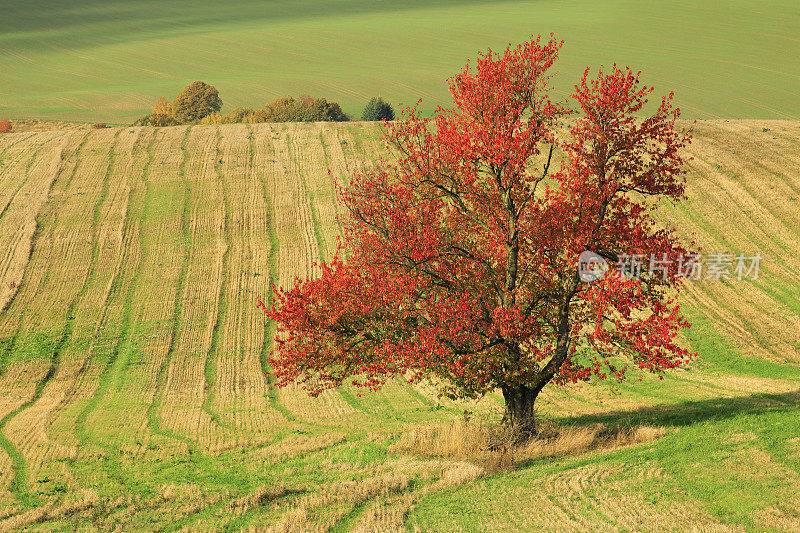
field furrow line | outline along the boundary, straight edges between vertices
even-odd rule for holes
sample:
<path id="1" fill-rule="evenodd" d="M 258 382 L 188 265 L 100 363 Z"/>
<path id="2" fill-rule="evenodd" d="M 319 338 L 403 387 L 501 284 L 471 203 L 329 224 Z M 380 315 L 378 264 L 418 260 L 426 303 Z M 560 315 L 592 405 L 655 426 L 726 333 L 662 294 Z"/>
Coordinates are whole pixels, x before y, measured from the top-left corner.
<path id="1" fill-rule="evenodd" d="M 45 138 L 36 137 L 35 141 L 42 141 L 22 171 L 24 177 L 14 194 L 15 198 L 24 189 L 25 201 L 13 203 L 12 198 L 3 209 L 4 220 L 0 220 L 0 249 L 7 250 L 7 255 L 0 260 L 0 322 L 20 288 L 25 269 L 32 252 L 32 241 L 37 229 L 36 221 L 39 211 L 48 200 L 51 186 L 55 181 L 69 138 Z M 0 374 L 2 374 L 2 358 L 0 358 Z M 42 154 L 47 147 L 46 154 Z"/>
<path id="2" fill-rule="evenodd" d="M 7 155 L 11 156 L 16 155 L 10 150 L 14 147 L 25 142 L 32 137 L 36 136 L 38 132 L 26 132 L 22 133 L 15 133 L 5 134 L 0 138 L 3 142 L 2 152 L 0 152 L 0 163 L 5 159 Z M 6 139 L 11 141 L 5 144 Z M 0 176 L 2 176 L 1 172 Z"/>
<path id="3" fill-rule="evenodd" d="M 19 286 L 5 305 L 3 319 L 16 318 L 16 320 L 3 320 L 4 329 L 8 331 L 12 323 L 14 328 L 12 336 L 3 342 L 0 360 L 0 382 L 5 393 L 0 404 L 0 412 L 4 416 L 0 420 L 0 444 L 9 459 L 2 462 L 9 467 L 3 470 L 3 474 L 0 480 L 9 497 L 15 501 L 19 501 L 26 466 L 24 457 L 5 433 L 8 422 L 35 398 L 38 385 L 46 373 L 46 366 L 33 362 L 13 364 L 9 371 L 9 362 L 19 339 L 26 307 L 17 313 L 6 313 L 22 290 L 28 288 L 31 271 L 27 269 L 35 250 L 40 250 L 36 245 L 41 233 L 44 222 L 42 215 L 43 208 L 55 209 L 49 202 L 53 188 L 61 175 L 69 171 L 66 166 L 66 144 L 58 147 L 53 164 L 48 169 L 50 177 L 42 180 L 43 192 L 34 203 L 40 204 L 32 210 L 33 220 L 29 249 L 20 276 Z M 85 136 L 71 155 L 78 154 L 86 138 Z"/>
<path id="4" fill-rule="evenodd" d="M 329 184 L 324 158 L 324 152 L 319 137 L 309 134 L 309 128 L 296 125 L 291 125 L 287 134 L 287 150 L 290 163 L 296 169 L 302 193 L 307 201 L 311 216 L 312 230 L 316 242 L 320 263 L 328 259 L 329 252 L 333 247 L 328 241 L 326 229 L 322 218 L 329 213 L 321 213 L 320 191 L 317 185 L 317 179 L 320 175 L 324 176 L 323 187 Z"/>
<path id="5" fill-rule="evenodd" d="M 31 183 L 39 183 L 40 189 L 31 193 L 31 204 L 19 207 L 21 218 L 19 222 L 23 242 L 28 241 L 27 250 L 23 249 L 19 252 L 21 257 L 18 263 L 18 282 L 13 292 L 3 305 L 0 315 L 0 336 L 11 335 L 4 339 L 0 347 L 0 379 L 3 379 L 20 335 L 27 307 L 33 299 L 24 296 L 17 302 L 18 296 L 29 288 L 33 272 L 27 268 L 34 255 L 34 251 L 40 248 L 36 246 L 40 239 L 45 222 L 45 207 L 51 211 L 56 208 L 49 203 L 53 190 L 60 176 L 65 173 L 74 172 L 74 165 L 71 169 L 67 168 L 67 162 L 79 152 L 86 138 L 85 135 L 75 149 L 68 153 L 67 146 L 72 137 L 62 138 L 62 143 L 56 146 L 49 165 L 43 169 L 46 177 L 40 180 L 31 180 Z M 17 380 L 13 379 L 3 384 L 5 389 L 13 385 Z M 16 405 L 17 399 L 12 395 L 9 399 Z M 1 412 L 7 414 L 8 410 L 4 406 Z M 31 170 L 36 171 L 38 167 L 34 166 Z M 34 283 L 33 293 L 35 294 L 36 288 Z"/>
<path id="6" fill-rule="evenodd" d="M 314 231 L 314 213 L 308 206 L 302 178 L 293 163 L 291 156 L 291 133 L 286 125 L 282 125 L 277 131 L 273 130 L 272 141 L 276 164 L 274 174 L 279 186 L 275 191 L 276 209 L 284 208 L 281 216 L 292 217 L 285 220 L 276 218 L 276 222 L 285 226 L 288 239 L 279 233 L 279 240 L 286 246 L 297 241 L 303 248 L 294 246 L 291 255 L 288 249 L 279 255 L 279 268 L 280 286 L 288 286 L 296 276 L 305 277 L 311 275 L 314 269 L 313 264 L 321 260 L 321 252 Z M 280 183 L 282 179 L 285 183 Z"/>
<path id="7" fill-rule="evenodd" d="M 270 233 L 270 219 L 265 194 L 263 174 L 254 172 L 253 161 L 263 162 L 261 155 L 256 156 L 252 130 L 245 125 L 219 129 L 222 136 L 219 174 L 223 175 L 228 203 L 228 261 L 225 315 L 220 323 L 219 338 L 216 347 L 216 390 L 215 399 L 218 403 L 218 412 L 254 445 L 269 441 L 275 433 L 286 429 L 287 420 L 269 399 L 269 390 L 260 358 L 264 343 L 264 317 L 255 304 L 258 295 L 268 296 L 270 288 L 270 262 L 274 259 Z"/>
<path id="8" fill-rule="evenodd" d="M 793 274 L 798 280 L 797 270 L 800 266 L 800 258 L 794 257 L 800 249 L 800 233 L 794 226 L 794 215 L 778 208 L 774 200 L 764 197 L 764 187 L 752 187 L 748 184 L 750 172 L 743 171 L 740 167 L 736 173 L 728 169 L 733 166 L 730 158 L 722 159 L 722 165 L 713 162 L 719 160 L 719 154 L 695 153 L 692 166 L 700 172 L 695 173 L 718 191 L 719 201 L 731 204 L 732 209 L 725 212 L 726 217 L 716 221 L 722 226 L 727 221 L 749 237 L 764 247 L 764 251 L 768 251 L 788 263 L 787 274 Z M 693 186 L 701 186 L 705 184 L 695 182 Z M 720 230 L 734 229 L 724 227 Z"/>
<path id="9" fill-rule="evenodd" d="M 108 179 L 105 179 L 94 210 L 91 223 L 91 258 L 84 278 L 79 290 L 70 301 L 66 312 L 64 325 L 61 334 L 53 348 L 45 374 L 37 383 L 32 397 L 13 411 L 0 420 L 0 431 L 2 438 L 0 442 L 13 459 L 14 476 L 11 483 L 11 489 L 18 500 L 25 505 L 31 505 L 36 503 L 38 498 L 32 496 L 28 490 L 28 473 L 27 460 L 22 451 L 31 439 L 32 435 L 28 426 L 21 427 L 22 438 L 13 443 L 7 434 L 6 429 L 11 421 L 36 404 L 43 394 L 44 390 L 58 371 L 65 346 L 72 333 L 76 307 L 87 291 L 96 266 L 97 257 L 99 253 L 97 227 L 99 221 L 101 208 L 108 190 Z M 70 176 L 69 183 L 74 178 L 75 172 Z"/>
<path id="10" fill-rule="evenodd" d="M 142 130 L 116 130 L 114 145 L 108 155 L 109 163 L 104 174 L 101 194 L 102 201 L 92 214 L 92 235 L 95 243 L 92 260 L 93 269 L 87 279 L 87 286 L 75 309 L 71 335 L 65 343 L 56 385 L 49 387 L 45 398 L 40 400 L 38 409 L 31 408 L 25 416 L 32 420 L 28 427 L 37 428 L 37 438 L 28 443 L 26 452 L 34 461 L 28 466 L 32 476 L 45 479 L 68 478 L 66 462 L 75 458 L 80 442 L 71 431 L 59 431 L 66 428 L 76 428 L 77 415 L 64 412 L 72 403 L 91 397 L 98 386 L 104 359 L 108 358 L 115 332 L 109 321 L 119 306 L 111 306 L 122 282 L 119 275 L 123 267 L 121 250 L 125 243 L 128 218 L 131 174 L 137 170 L 133 168 Z"/>
<path id="11" fill-rule="evenodd" d="M 273 143 L 271 137 L 271 129 L 266 129 L 262 126 L 257 128 L 251 125 L 249 129 L 250 153 L 249 169 L 253 174 L 256 168 L 266 170 L 258 172 L 263 206 L 264 220 L 258 225 L 263 232 L 265 228 L 268 247 L 267 258 L 260 255 L 253 258 L 257 265 L 263 260 L 268 271 L 267 284 L 253 296 L 261 297 L 267 306 L 271 306 L 274 300 L 273 288 L 280 284 L 278 262 L 281 251 L 276 222 L 277 214 L 273 198 L 276 193 L 276 183 L 267 178 L 275 174 L 277 165 Z M 275 384 L 272 367 L 269 361 L 273 350 L 276 331 L 275 323 L 262 315 L 259 310 L 253 320 L 264 322 L 259 357 L 259 367 L 271 406 L 277 410 L 289 421 L 294 421 L 295 417 L 282 403 Z M 269 138 L 264 134 L 270 132 Z"/>
<path id="12" fill-rule="evenodd" d="M 32 477 L 45 480 L 68 479 L 70 489 L 78 489 L 67 465 L 73 465 L 81 443 L 83 424 L 81 413 L 69 408 L 76 402 L 92 398 L 99 384 L 103 361 L 108 355 L 114 334 L 108 320 L 116 311 L 111 304 L 122 282 L 119 276 L 123 258 L 120 250 L 127 241 L 126 228 L 129 206 L 130 182 L 135 151 L 143 130 L 118 130 L 116 134 L 117 141 L 109 155 L 109 164 L 106 170 L 101 195 L 104 200 L 93 213 L 93 238 L 96 244 L 93 259 L 93 270 L 89 275 L 84 296 L 78 301 L 70 336 L 64 345 L 59 372 L 54 378 L 55 384 L 47 389 L 46 394 L 25 416 L 30 419 L 31 434 L 37 435 L 27 443 L 26 454 L 32 458 L 28 468 Z M 46 492 L 48 482 L 39 486 L 41 492 Z"/>
<path id="13" fill-rule="evenodd" d="M 53 446 L 46 431 L 65 400 L 69 401 L 70 391 L 83 376 L 83 369 L 88 356 L 82 349 L 73 359 L 69 354 L 70 344 L 77 337 L 82 337 L 82 318 L 96 306 L 91 304 L 87 307 L 84 302 L 96 277 L 101 251 L 101 225 L 103 210 L 109 195 L 111 176 L 119 131 L 113 133 L 109 131 L 97 135 L 99 142 L 108 147 L 107 157 L 103 149 L 98 150 L 97 164 L 85 170 L 81 167 L 75 167 L 80 171 L 81 179 L 76 185 L 87 193 L 90 199 L 97 198 L 90 220 L 89 229 L 76 232 L 77 239 L 82 234 L 90 234 L 88 267 L 80 288 L 68 305 L 63 331 L 53 350 L 49 372 L 50 380 L 41 388 L 38 399 L 12 423 L 23 428 L 17 431 L 17 446 L 26 457 L 30 474 L 38 471 L 43 462 L 51 460 L 50 453 L 59 451 L 59 446 Z M 66 280 L 71 275 L 67 273 L 53 272 L 54 279 L 64 274 Z M 69 205 L 64 205 L 60 209 L 69 214 Z"/>
<path id="14" fill-rule="evenodd" d="M 0 168 L 0 202 L 0 223 L 1 223 L 7 211 L 23 187 L 27 184 L 33 164 L 38 160 L 38 156 L 49 143 L 54 141 L 59 142 L 58 136 L 48 135 L 42 135 L 33 140 L 37 141 L 34 147 L 29 147 L 25 152 L 26 157 L 19 157 L 23 154 L 12 154 L 13 159 L 9 165 L 3 164 Z"/>
<path id="15" fill-rule="evenodd" d="M 172 204 L 183 205 L 185 186 L 179 171 L 183 159 L 182 150 L 187 134 L 185 128 L 154 129 L 134 172 L 141 177 L 133 185 L 128 244 L 124 249 L 127 287 L 120 287 L 120 295 L 124 294 L 118 329 L 115 333 L 109 358 L 102 370 L 94 397 L 90 399 L 80 416 L 86 418 L 75 427 L 84 429 L 76 432 L 80 443 L 77 459 L 70 464 L 77 476 L 94 485 L 100 479 L 117 491 L 128 491 L 144 482 L 133 469 L 130 460 L 154 460 L 162 455 L 161 447 L 169 449 L 173 438 L 153 431 L 150 425 L 150 407 L 157 392 L 157 375 L 164 362 L 169 336 L 167 329 L 171 326 L 170 304 L 174 302 L 174 289 L 180 265 L 173 265 L 180 256 L 181 246 L 174 241 L 180 230 L 181 211 Z M 181 440 L 177 448 L 184 454 L 188 445 Z M 96 468 L 97 457 L 105 457 L 101 468 Z"/>
<path id="16" fill-rule="evenodd" d="M 279 286 L 287 287 L 291 285 L 295 277 L 305 278 L 314 274 L 313 263 L 321 261 L 320 241 L 324 243 L 321 233 L 316 235 L 312 210 L 309 205 L 307 189 L 303 184 L 302 169 L 298 169 L 291 153 L 291 130 L 285 127 L 276 131 L 271 125 L 255 125 L 257 145 L 271 138 L 275 162 L 274 171 L 268 174 L 273 179 L 271 193 L 277 239 L 281 244 L 277 270 Z M 327 391 L 316 398 L 309 397 L 300 387 L 292 385 L 277 392 L 282 405 L 298 419 L 303 421 L 331 425 L 339 424 L 342 418 L 354 415 L 364 416 L 337 391 Z"/>
<path id="17" fill-rule="evenodd" d="M 698 309 L 716 310 L 718 322 L 744 345 L 754 346 L 770 359 L 798 359 L 798 346 L 792 333 L 800 324 L 800 317 L 793 306 L 800 283 L 798 256 L 800 252 L 796 231 L 789 222 L 791 216 L 782 212 L 769 196 L 766 188 L 757 185 L 766 167 L 754 161 L 743 163 L 734 146 L 720 145 L 718 130 L 699 131 L 690 153 L 695 156 L 687 188 L 690 200 L 675 211 L 685 222 L 683 229 L 690 227 L 702 231 L 699 241 L 706 254 L 718 251 L 762 255 L 759 281 L 705 284 L 685 293 L 690 300 L 698 298 L 698 290 L 705 290 L 711 298 L 699 303 Z M 781 180 L 769 180 L 777 187 Z"/>
<path id="18" fill-rule="evenodd" d="M 312 144 L 310 140 L 302 144 L 303 152 L 310 160 L 308 174 L 312 176 L 311 183 L 315 188 L 329 249 L 334 249 L 336 245 L 335 239 L 343 233 L 340 207 L 334 185 L 334 178 L 340 186 L 348 186 L 351 173 L 358 169 L 365 172 L 372 163 L 365 163 L 359 156 L 349 152 L 355 143 L 349 128 L 344 128 L 328 123 L 316 123 L 321 155 L 317 149 L 307 149 Z M 379 391 L 370 393 L 363 401 L 358 395 L 359 391 L 351 386 L 345 386 L 339 391 L 348 402 L 359 410 L 366 410 L 377 419 L 404 417 L 408 413 L 434 404 L 412 386 L 398 379 L 388 383 Z M 381 129 L 373 129 L 365 128 L 365 137 L 371 139 L 370 144 L 379 142 Z M 397 409 L 397 405 L 403 405 L 402 411 Z"/>
<path id="19" fill-rule="evenodd" d="M 150 429 L 157 434 L 188 443 L 188 438 L 178 436 L 162 426 L 160 414 L 163 404 L 167 382 L 167 373 L 170 367 L 171 361 L 179 341 L 180 323 L 185 297 L 185 287 L 190 258 L 191 234 L 190 220 L 191 212 L 191 195 L 192 191 L 191 182 L 186 174 L 187 154 L 187 145 L 192 127 L 187 127 L 181 147 L 182 158 L 179 168 L 179 173 L 184 188 L 183 203 L 179 227 L 182 243 L 182 256 L 180 262 L 180 269 L 176 282 L 176 287 L 174 299 L 172 303 L 172 316 L 169 335 L 169 342 L 164 359 L 159 365 L 155 378 L 155 392 L 154 397 L 147 409 L 147 417 Z M 190 446 L 190 452 L 194 449 Z"/>
<path id="20" fill-rule="evenodd" d="M 696 167 L 692 174 L 689 196 L 692 200 L 675 211 L 675 215 L 683 219 L 684 225 L 677 228 L 683 232 L 690 227 L 706 255 L 716 252 L 743 253 L 748 256 L 760 253 L 762 257 L 758 285 L 762 287 L 779 279 L 784 286 L 798 286 L 798 275 L 792 265 L 796 260 L 790 257 L 784 252 L 784 246 L 779 245 L 765 232 L 754 225 L 735 210 L 736 201 L 728 197 L 724 191 Z M 709 215 L 709 211 L 728 215 L 734 217 L 726 224 L 726 219 Z M 737 288 L 745 289 L 747 285 L 737 282 Z M 784 303 L 776 301 L 775 305 L 783 308 Z M 668 221 L 671 226 L 675 223 Z"/>
<path id="21" fill-rule="evenodd" d="M 217 172 L 219 157 L 219 137 L 217 127 L 199 126 L 190 132 L 189 145 L 198 148 L 188 153 L 185 172 L 190 185 L 190 202 L 187 235 L 189 245 L 184 287 L 184 294 L 177 339 L 170 356 L 170 362 L 166 377 L 163 405 L 163 416 L 171 432 L 197 441 L 203 449 L 216 451 L 225 447 L 225 439 L 230 438 L 230 432 L 203 410 L 206 388 L 206 360 L 211 350 L 215 323 L 220 303 L 218 299 L 222 291 L 220 287 L 224 282 L 223 260 L 227 247 L 224 237 L 224 202 L 222 184 Z"/>
<path id="22" fill-rule="evenodd" d="M 146 143 L 139 139 L 144 147 L 144 161 L 140 168 L 130 168 L 131 174 L 139 172 L 138 176 L 130 175 L 131 183 L 126 204 L 121 241 L 121 255 L 116 267 L 110 291 L 103 306 L 104 310 L 103 318 L 98 324 L 98 329 L 109 323 L 110 313 L 110 302 L 122 296 L 123 298 L 119 329 L 114 331 L 115 336 L 113 348 L 98 377 L 98 383 L 85 406 L 77 415 L 75 421 L 75 433 L 81 447 L 91 444 L 86 426 L 91 415 L 104 400 L 112 384 L 113 376 L 119 373 L 120 355 L 129 344 L 133 310 L 133 300 L 141 273 L 142 262 L 139 256 L 142 248 L 142 226 L 146 220 L 147 177 L 152 159 L 152 150 L 157 137 L 151 132 Z M 91 443 L 95 445 L 103 445 L 98 439 Z"/>
<path id="23" fill-rule="evenodd" d="M 216 151 L 214 155 L 214 171 L 218 179 L 221 188 L 223 214 L 222 221 L 222 243 L 221 276 L 217 298 L 216 316 L 214 322 L 209 347 L 205 355 L 204 384 L 204 397 L 201 409 L 209 415 L 212 420 L 226 427 L 231 427 L 221 419 L 218 413 L 214 411 L 212 407 L 215 401 L 215 389 L 217 382 L 217 374 L 218 360 L 221 354 L 220 347 L 220 339 L 230 306 L 227 295 L 228 285 L 231 280 L 232 275 L 230 267 L 231 239 L 230 223 L 231 209 L 226 176 L 222 169 L 222 135 L 219 128 L 215 128 L 216 132 Z"/>
<path id="24" fill-rule="evenodd" d="M 28 438 L 24 445 L 30 477 L 37 480 L 37 492 L 48 493 L 50 480 L 69 478 L 66 461 L 75 457 L 78 443 L 71 432 L 60 430 L 73 427 L 74 418 L 64 412 L 72 403 L 93 392 L 96 386 L 97 368 L 111 341 L 104 336 L 109 312 L 108 299 L 112 291 L 120 259 L 121 233 L 127 208 L 128 177 L 117 169 L 126 169 L 140 132 L 125 130 L 116 130 L 108 152 L 106 168 L 97 167 L 95 175 L 100 177 L 99 199 L 90 217 L 91 227 L 86 233 L 91 234 L 92 249 L 87 276 L 70 315 L 69 334 L 59 346 L 60 352 L 57 373 L 37 403 L 28 410 L 15 424 L 24 424 L 28 429 Z"/>
<path id="25" fill-rule="evenodd" d="M 345 186 L 349 183 L 346 162 L 342 156 L 341 149 L 341 145 L 337 145 L 329 146 L 331 138 L 331 132 L 333 128 L 327 123 L 320 124 L 319 141 L 323 152 L 324 166 L 327 184 L 332 194 L 332 203 L 333 213 L 336 223 L 339 238 L 344 234 L 342 223 L 340 204 L 338 200 L 335 184 L 337 183 L 341 186 Z"/>

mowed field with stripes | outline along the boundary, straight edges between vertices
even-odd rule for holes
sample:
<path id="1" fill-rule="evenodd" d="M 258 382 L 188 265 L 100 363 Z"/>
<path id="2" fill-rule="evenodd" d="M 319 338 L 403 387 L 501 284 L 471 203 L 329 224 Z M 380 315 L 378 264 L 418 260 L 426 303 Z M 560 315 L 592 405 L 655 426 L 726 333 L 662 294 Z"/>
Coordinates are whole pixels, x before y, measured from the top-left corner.
<path id="1" fill-rule="evenodd" d="M 696 123 L 687 202 L 662 208 L 660 215 L 706 251 L 762 256 L 759 279 L 689 282 L 682 302 L 693 325 L 689 341 L 701 357 L 691 368 L 670 373 L 663 381 L 647 375 L 640 381 L 572 386 L 545 392 L 541 414 L 566 427 L 659 427 L 659 438 L 635 445 L 544 457 L 511 469 L 491 469 L 475 458 L 413 453 L 401 444 L 410 432 L 470 416 L 481 421 L 498 421 L 503 404 L 496 394 L 474 404 L 438 399 L 433 386 L 392 383 L 376 394 L 344 388 L 311 399 L 298 388 L 274 388 L 268 362 L 275 330 L 255 305 L 258 295 L 269 299 L 271 286 L 314 274 L 314 264 L 334 251 L 340 229 L 331 173 L 344 180 L 351 169 L 372 165 L 384 153 L 378 126 L 366 123 L 208 126 L 24 132 L 0 135 L 0 531 L 18 528 L 100 530 L 342 530 L 563 528 L 572 529 L 790 529 L 800 524 L 800 289 L 800 123 L 791 121 L 713 121 Z"/>

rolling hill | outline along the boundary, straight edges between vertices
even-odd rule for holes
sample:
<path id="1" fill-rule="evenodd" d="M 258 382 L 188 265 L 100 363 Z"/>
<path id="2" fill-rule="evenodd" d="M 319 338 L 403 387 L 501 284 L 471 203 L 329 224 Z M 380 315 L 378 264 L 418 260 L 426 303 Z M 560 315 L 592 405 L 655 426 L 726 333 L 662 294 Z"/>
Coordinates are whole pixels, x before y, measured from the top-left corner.
<path id="1" fill-rule="evenodd" d="M 340 177 L 350 168 L 371 165 L 382 151 L 378 128 L 371 124 L 277 124 L 109 129 L 11 133 L 0 137 L 0 531 L 27 526 L 43 530 L 180 529 L 368 530 L 407 527 L 431 530 L 536 528 L 658 530 L 786 529 L 800 525 L 800 340 L 800 123 L 792 121 L 719 121 L 697 122 L 686 203 L 662 208 L 661 216 L 706 250 L 762 256 L 759 279 L 689 282 L 683 304 L 694 326 L 689 341 L 702 357 L 690 368 L 670 373 L 666 378 L 546 390 L 542 414 L 563 426 L 654 428 L 656 440 L 532 460 L 516 469 L 493 469 L 471 458 L 414 453 L 399 446 L 407 435 L 427 426 L 446 427 L 469 411 L 475 420 L 496 421 L 502 404 L 495 394 L 473 404 L 438 399 L 432 387 L 392 383 L 376 394 L 345 388 L 310 399 L 299 390 L 274 388 L 268 363 L 273 329 L 254 304 L 258 295 L 268 296 L 270 285 L 313 274 L 315 263 L 336 247 L 338 209 L 328 169 Z"/>
<path id="2" fill-rule="evenodd" d="M 379 94 L 393 103 L 413 104 L 421 97 L 424 112 L 451 102 L 444 81 L 480 50 L 504 48 L 507 43 L 524 41 L 532 34 L 554 35 L 566 41 L 555 69 L 563 74 L 554 81 L 560 95 L 567 94 L 585 68 L 616 62 L 644 72 L 642 79 L 662 92 L 674 90 L 686 117 L 800 119 L 797 85 L 800 80 L 800 6 L 795 0 L 705 2 L 654 0 L 582 0 L 554 1 L 450 0 L 394 2 L 363 0 L 186 1 L 129 0 L 122 2 L 46 0 L 37 2 L 3 2 L 4 27 L 0 35 L 0 118 L 39 118 L 128 124 L 150 111 L 161 94 L 173 97 L 188 83 L 200 79 L 217 86 L 228 110 L 236 106 L 261 107 L 275 98 L 305 93 L 338 101 L 346 112 L 358 115 L 368 99 Z"/>

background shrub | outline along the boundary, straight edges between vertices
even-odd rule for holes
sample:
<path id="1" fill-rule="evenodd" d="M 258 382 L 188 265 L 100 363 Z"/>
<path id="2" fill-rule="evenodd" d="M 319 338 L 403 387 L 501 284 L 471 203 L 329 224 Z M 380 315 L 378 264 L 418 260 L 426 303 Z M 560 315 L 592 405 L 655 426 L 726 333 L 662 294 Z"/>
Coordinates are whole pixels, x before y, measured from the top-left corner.
<path id="1" fill-rule="evenodd" d="M 148 125 L 159 127 L 179 125 L 180 123 L 175 117 L 171 115 L 159 114 L 153 114 L 149 116 L 149 120 Z"/>
<path id="2" fill-rule="evenodd" d="M 195 81 L 184 89 L 177 97 L 172 105 L 172 114 L 179 123 L 186 123 L 199 121 L 212 113 L 221 111 L 222 101 L 216 88 L 201 81 Z"/>
<path id="3" fill-rule="evenodd" d="M 11 131 L 12 129 L 12 125 L 10 121 L 8 120 L 3 120 L 1 121 L 0 122 L 0 133 L 6 133 Z"/>
<path id="4" fill-rule="evenodd" d="M 225 119 L 225 118 L 222 114 L 218 112 L 214 112 L 202 118 L 200 124 L 208 125 L 213 124 L 223 124 Z"/>
<path id="5" fill-rule="evenodd" d="M 132 124 L 135 126 L 150 126 L 159 127 L 179 125 L 180 124 L 175 117 L 170 115 L 156 114 L 150 114 L 139 119 Z"/>
<path id="6" fill-rule="evenodd" d="M 226 123 L 249 123 L 253 121 L 255 115 L 255 111 L 251 108 L 241 107 L 236 107 L 229 113 L 224 117 Z"/>
<path id="7" fill-rule="evenodd" d="M 307 120 L 314 121 L 348 121 L 349 117 L 344 113 L 338 103 L 334 102 L 328 102 L 325 98 L 313 99 L 310 97 L 305 97 L 308 99 L 302 102 L 309 116 Z"/>
<path id="8" fill-rule="evenodd" d="M 171 103 L 167 100 L 166 96 L 162 95 L 157 102 L 153 109 L 152 114 L 157 115 L 162 115 L 173 116 L 173 108 Z"/>
<path id="9" fill-rule="evenodd" d="M 350 119 L 342 110 L 338 103 L 328 101 L 324 98 L 315 98 L 305 95 L 296 100 L 290 96 L 279 98 L 269 104 L 263 109 L 255 112 L 254 121 L 259 122 L 297 122 L 320 121 L 346 121 Z"/>
<path id="10" fill-rule="evenodd" d="M 136 121 L 133 125 L 154 126 L 159 127 L 190 123 L 215 124 L 274 122 L 348 121 L 349 117 L 345 114 L 338 103 L 322 98 L 315 98 L 304 94 L 297 99 L 290 96 L 279 98 L 268 104 L 264 108 L 255 110 L 247 107 L 237 107 L 224 116 L 220 111 L 222 103 L 215 88 L 198 80 L 186 87 L 172 104 L 164 96 L 160 97 L 151 114 Z"/>
<path id="11" fill-rule="evenodd" d="M 256 111 L 250 108 L 238 107 L 229 113 L 224 115 L 218 112 L 215 112 L 203 118 L 200 122 L 202 124 L 225 124 L 248 123 L 257 122 L 256 117 Z"/>
<path id="12" fill-rule="evenodd" d="M 395 114 L 391 105 L 383 100 L 379 97 L 374 97 L 369 100 L 362 113 L 362 120 L 369 121 L 394 120 Z"/>

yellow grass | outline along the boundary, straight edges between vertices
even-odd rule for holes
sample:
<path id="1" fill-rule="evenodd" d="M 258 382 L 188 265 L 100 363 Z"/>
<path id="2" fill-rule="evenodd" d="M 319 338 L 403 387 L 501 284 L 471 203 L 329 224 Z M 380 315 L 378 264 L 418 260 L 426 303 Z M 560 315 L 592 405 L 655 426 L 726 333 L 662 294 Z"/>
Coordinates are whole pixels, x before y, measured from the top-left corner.
<path id="1" fill-rule="evenodd" d="M 514 445 L 514 437 L 505 426 L 487 425 L 458 421 L 449 424 L 418 426 L 405 429 L 398 440 L 391 446 L 390 450 L 431 457 L 443 457 L 472 460 L 490 472 L 524 465 L 541 458 L 551 458 L 597 450 L 611 450 L 634 444 L 649 442 L 666 434 L 665 428 L 645 426 L 610 428 L 600 425 L 561 428 L 547 424 L 539 429 L 539 434 L 524 444 Z"/>

